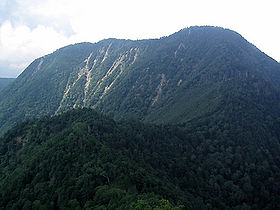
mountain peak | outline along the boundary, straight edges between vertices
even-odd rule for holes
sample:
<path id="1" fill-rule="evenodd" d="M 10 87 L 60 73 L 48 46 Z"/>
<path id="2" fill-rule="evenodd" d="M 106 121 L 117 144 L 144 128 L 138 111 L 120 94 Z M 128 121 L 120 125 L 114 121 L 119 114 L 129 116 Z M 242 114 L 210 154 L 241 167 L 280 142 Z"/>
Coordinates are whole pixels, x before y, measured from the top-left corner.
<path id="1" fill-rule="evenodd" d="M 179 209 L 191 206 L 196 209 L 279 209 L 280 145 L 280 64 L 267 56 L 234 31 L 217 27 L 205 26 L 195 26 L 180 31 L 172 35 L 158 39 L 133 41 L 129 40 L 108 39 L 95 43 L 81 43 L 64 47 L 31 63 L 19 77 L 9 86 L 0 92 L 0 136 L 16 123 L 28 119 L 48 115 L 38 119 L 25 121 L 8 131 L 0 140 L 0 209 L 30 209 L 34 206 L 40 209 L 139 209 Z"/>
<path id="2" fill-rule="evenodd" d="M 217 35 L 226 34 L 224 33 L 229 34 L 236 35 L 240 37 L 243 37 L 238 33 L 230 29 L 225 28 L 216 26 L 192 26 L 190 27 L 184 28 L 173 34 L 179 34 L 184 33 L 188 35 L 192 33 L 195 33 L 195 35 L 202 34 L 200 33 L 204 34 L 206 33 L 208 35 L 215 34 Z"/>
<path id="3" fill-rule="evenodd" d="M 183 29 L 167 37 L 159 39 L 133 41 L 129 40 L 108 39 L 95 43 L 80 43 L 62 48 L 51 54 L 35 60 L 18 78 L 11 88 L 7 89 L 0 94 L 0 127 L 3 132 L 13 123 L 27 118 L 40 116 L 46 114 L 55 114 L 79 107 L 92 107 L 117 119 L 128 117 L 136 118 L 147 122 L 166 123 L 182 123 L 216 111 L 222 104 L 228 88 L 241 88 L 241 82 L 251 84 L 252 91 L 255 92 L 253 80 L 267 89 L 274 88 L 272 92 L 280 87 L 280 72 L 279 63 L 272 60 L 253 46 L 237 33 L 228 29 L 210 26 L 195 26 Z"/>

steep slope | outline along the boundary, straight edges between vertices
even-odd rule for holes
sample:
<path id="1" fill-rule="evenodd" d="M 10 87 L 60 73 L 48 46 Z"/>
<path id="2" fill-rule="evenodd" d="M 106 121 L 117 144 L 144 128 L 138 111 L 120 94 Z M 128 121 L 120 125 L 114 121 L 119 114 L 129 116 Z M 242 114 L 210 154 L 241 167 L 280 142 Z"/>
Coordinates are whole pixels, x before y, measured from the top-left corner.
<path id="1" fill-rule="evenodd" d="M 0 93 L 0 129 L 2 134 L 14 123 L 27 118 L 40 116 L 46 114 L 56 114 L 76 107 L 91 107 L 116 119 L 132 117 L 146 122 L 163 123 L 182 123 L 218 111 L 228 113 L 231 109 L 228 105 L 244 99 L 249 104 L 253 101 L 252 106 L 254 110 L 259 111 L 254 105 L 266 108 L 272 106 L 272 110 L 277 112 L 273 116 L 278 116 L 280 75 L 280 64 L 265 55 L 235 32 L 217 27 L 191 27 L 180 31 L 170 36 L 152 40 L 141 40 L 137 41 L 109 39 L 94 44 L 86 43 L 65 47 L 51 54 L 35 60 L 18 79 L 14 87 Z"/>
<path id="2" fill-rule="evenodd" d="M 0 141 L 0 208 L 7 209 L 91 209 L 180 209 L 173 206 L 183 204 L 186 209 L 279 209 L 280 157 L 279 129 L 274 133 L 266 129 L 267 142 L 261 142 L 246 133 L 240 133 L 232 123 L 224 124 L 212 118 L 201 121 L 194 120 L 182 128 L 171 126 L 146 125 L 136 121 L 124 122 L 117 122 L 88 109 L 69 111 L 60 115 L 25 122 L 8 131 Z"/>
<path id="3" fill-rule="evenodd" d="M 0 78 L 0 91 L 12 82 L 15 78 Z"/>

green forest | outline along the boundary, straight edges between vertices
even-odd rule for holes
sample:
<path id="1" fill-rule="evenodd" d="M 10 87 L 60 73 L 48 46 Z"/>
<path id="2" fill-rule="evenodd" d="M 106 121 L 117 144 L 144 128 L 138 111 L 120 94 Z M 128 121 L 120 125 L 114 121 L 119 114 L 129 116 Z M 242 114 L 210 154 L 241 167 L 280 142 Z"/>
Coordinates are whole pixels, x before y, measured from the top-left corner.
<path id="1" fill-rule="evenodd" d="M 90 109 L 84 109 L 73 110 L 57 116 L 46 116 L 39 119 L 30 120 L 18 125 L 7 132 L 0 141 L 0 206 L 4 209 L 280 209 L 280 195 L 279 190 L 280 170 L 279 165 L 280 143 L 274 138 L 279 138 L 279 133 L 268 135 L 266 140 L 262 142 L 249 133 L 240 135 L 236 124 L 216 119 L 207 118 L 176 126 L 144 124 L 135 120 L 115 121 Z"/>
<path id="2" fill-rule="evenodd" d="M 196 26 L 181 30 L 169 36 L 158 39 L 134 40 L 107 39 L 96 43 L 81 43 L 67 46 L 33 61 L 20 76 L 0 91 L 0 209 L 107 209 L 180 210 L 184 209 L 197 210 L 205 209 L 264 210 L 280 209 L 280 64 L 259 50 L 236 32 L 218 27 L 205 26 L 201 27 Z"/>

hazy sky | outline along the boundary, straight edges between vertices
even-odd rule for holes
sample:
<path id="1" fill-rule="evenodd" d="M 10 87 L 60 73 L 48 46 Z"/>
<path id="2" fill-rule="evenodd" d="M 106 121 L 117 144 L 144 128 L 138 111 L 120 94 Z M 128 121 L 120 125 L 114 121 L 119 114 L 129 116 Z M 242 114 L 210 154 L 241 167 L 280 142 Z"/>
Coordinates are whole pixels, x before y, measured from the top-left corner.
<path id="1" fill-rule="evenodd" d="M 48 0 L 0 0 L 0 77 L 16 77 L 36 58 L 52 52 L 61 47 L 69 44 L 86 41 L 95 42 L 107 38 L 141 39 L 148 38 L 159 38 L 173 33 L 183 28 L 195 25 L 209 25 L 225 27 L 236 31 L 264 52 L 279 62 L 280 58 L 280 0 L 171 0 L 167 1 L 162 0 Z"/>

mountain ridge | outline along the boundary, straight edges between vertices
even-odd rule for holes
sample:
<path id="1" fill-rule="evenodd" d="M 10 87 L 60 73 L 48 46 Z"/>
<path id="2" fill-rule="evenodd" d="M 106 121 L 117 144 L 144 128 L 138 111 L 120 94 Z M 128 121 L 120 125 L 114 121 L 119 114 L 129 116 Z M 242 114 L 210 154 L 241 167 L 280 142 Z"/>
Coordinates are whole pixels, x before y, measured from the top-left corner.
<path id="1" fill-rule="evenodd" d="M 225 91 L 221 91 L 227 86 L 227 81 L 236 78 L 232 85 L 238 85 L 238 77 L 253 80 L 265 81 L 274 87 L 272 92 L 278 92 L 280 85 L 280 64 L 268 57 L 248 42 L 239 34 L 230 30 L 217 27 L 191 27 L 159 39 L 145 40 L 128 40 L 108 39 L 95 43 L 82 43 L 64 47 L 50 54 L 37 59 L 19 76 L 14 86 L 0 94 L 0 110 L 5 113 L 0 114 L 0 126 L 2 133 L 10 127 L 10 122 L 14 123 L 32 117 L 37 117 L 47 114 L 55 114 L 79 107 L 91 107 L 116 119 L 131 117 L 147 122 L 164 123 L 184 122 L 203 115 L 209 112 L 214 112 L 219 105 Z M 17 104 L 18 108 L 13 108 L 13 104 Z M 24 110 L 18 107 L 26 107 Z M 7 109 L 13 109 L 7 113 Z"/>
<path id="2" fill-rule="evenodd" d="M 128 40 L 107 39 L 94 44 L 90 43 L 82 43 L 65 47 L 35 60 L 9 87 L 0 92 L 0 136 L 0 180 L 0 208 L 9 209 L 91 209 L 279 209 L 280 149 L 280 64 L 263 53 L 236 32 L 215 27 L 192 27 L 159 39 L 134 41 Z M 12 125 L 23 122 L 8 130 Z"/>

